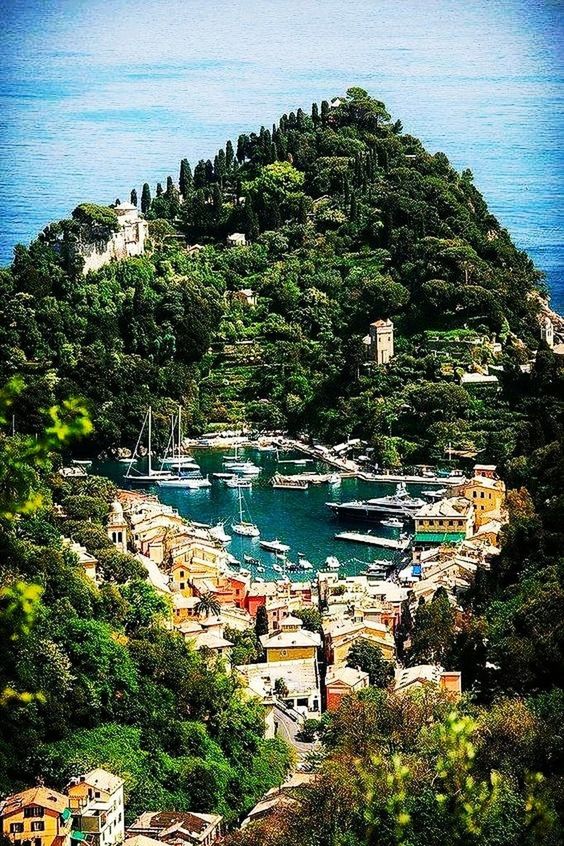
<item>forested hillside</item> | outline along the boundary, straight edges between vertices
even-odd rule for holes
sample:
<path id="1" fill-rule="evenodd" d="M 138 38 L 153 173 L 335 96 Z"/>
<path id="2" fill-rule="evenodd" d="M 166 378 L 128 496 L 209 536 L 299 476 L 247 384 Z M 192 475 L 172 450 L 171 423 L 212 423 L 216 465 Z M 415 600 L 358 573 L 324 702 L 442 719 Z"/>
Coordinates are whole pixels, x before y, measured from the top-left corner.
<path id="1" fill-rule="evenodd" d="M 263 706 L 243 692 L 234 675 L 228 675 L 223 662 L 191 648 L 177 631 L 169 629 L 170 601 L 146 582 L 146 570 L 132 554 L 117 551 L 107 535 L 104 523 L 116 490 L 108 480 L 96 476 L 65 482 L 55 470 L 56 452 L 72 437 L 89 432 L 89 421 L 82 408 L 67 404 L 38 439 L 0 435 L 0 795 L 4 796 L 42 780 L 60 790 L 79 769 L 104 766 L 125 778 L 126 822 L 148 808 L 221 812 L 229 822 L 251 807 L 266 790 L 282 781 L 292 758 L 283 740 L 265 740 Z M 62 533 L 85 546 L 100 562 L 100 586 L 85 574 L 76 554 L 62 539 Z M 6 405 L 18 391 L 0 391 L 0 423 L 6 424 Z M 62 503 L 68 518 L 62 523 L 52 503 Z"/>
<path id="2" fill-rule="evenodd" d="M 211 424 L 248 421 L 258 426 L 304 429 L 329 440 L 352 434 L 370 438 L 383 464 L 443 455 L 446 444 L 480 450 L 495 462 L 554 439 L 556 422 L 543 413 L 537 386 L 551 393 L 555 367 L 551 351 L 541 349 L 532 376 L 523 376 L 519 367 L 539 345 L 537 290 L 542 289 L 541 275 L 491 215 L 468 170 L 458 175 L 443 153 L 430 154 L 361 89 L 353 88 L 341 99 L 282 117 L 277 125 L 229 142 L 212 160 L 181 164 L 177 188 L 171 177 L 155 191 L 144 185 L 140 205 L 149 219 L 152 249 L 145 257 L 114 263 L 85 276 L 60 246 L 75 238 L 89 208 L 98 233 L 109 213 L 91 206 L 79 206 L 72 219 L 50 227 L 28 248 L 18 246 L 12 267 L 1 272 L 0 381 L 22 372 L 28 388 L 15 405 L 16 424 L 28 432 L 38 426 L 37 410 L 67 395 L 84 395 L 92 415 L 96 448 L 131 445 L 149 400 L 164 420 L 178 400 L 184 404 L 186 424 L 197 433 Z M 364 338 L 372 320 L 391 317 L 395 323 L 396 355 L 389 368 L 366 368 Z M 498 365 L 503 391 L 477 396 L 459 385 L 462 371 L 483 369 L 489 363 Z M 257 292 L 257 305 L 249 307 L 229 295 L 242 288 Z M 225 237 L 234 231 L 246 234 L 248 245 L 226 249 Z M 186 252 L 184 239 L 205 249 Z M 501 356 L 493 351 L 493 336 L 502 344 Z"/>

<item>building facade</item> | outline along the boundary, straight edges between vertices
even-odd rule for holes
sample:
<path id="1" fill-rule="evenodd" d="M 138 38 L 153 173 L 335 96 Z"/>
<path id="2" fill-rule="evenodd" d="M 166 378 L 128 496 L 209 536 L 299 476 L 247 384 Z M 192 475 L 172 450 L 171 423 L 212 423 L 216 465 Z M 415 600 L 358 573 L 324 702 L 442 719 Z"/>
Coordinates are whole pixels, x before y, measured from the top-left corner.
<path id="1" fill-rule="evenodd" d="M 394 354 L 394 327 L 393 322 L 389 319 L 384 320 L 378 320 L 370 324 L 369 331 L 370 343 L 369 350 L 370 360 L 374 363 L 380 365 L 385 365 L 390 361 Z"/>
<path id="2" fill-rule="evenodd" d="M 123 841 L 125 835 L 124 816 L 123 779 L 101 768 L 97 768 L 85 774 L 74 777 L 66 788 L 73 817 L 74 827 L 84 833 L 92 846 L 115 846 Z"/>
<path id="3" fill-rule="evenodd" d="M 0 805 L 1 833 L 16 846 L 70 846 L 72 819 L 68 797 L 54 790 L 39 786 L 8 796 Z"/>

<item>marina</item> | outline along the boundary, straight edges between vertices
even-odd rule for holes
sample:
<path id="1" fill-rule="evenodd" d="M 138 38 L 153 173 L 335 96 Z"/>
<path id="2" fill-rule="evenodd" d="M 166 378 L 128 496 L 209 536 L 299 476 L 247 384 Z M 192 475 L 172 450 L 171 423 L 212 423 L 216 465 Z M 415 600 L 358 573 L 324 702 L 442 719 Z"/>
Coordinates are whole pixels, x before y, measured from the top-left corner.
<path id="1" fill-rule="evenodd" d="M 280 577 L 284 562 L 273 553 L 261 547 L 260 540 L 279 539 L 299 552 L 301 557 L 312 565 L 312 570 L 285 568 L 291 581 L 312 579 L 317 571 L 331 569 L 328 559 L 341 575 L 357 575 L 365 571 L 368 565 L 381 563 L 385 570 L 373 570 L 374 577 L 392 566 L 401 551 L 395 545 L 364 543 L 353 540 L 335 540 L 336 522 L 325 503 L 329 495 L 336 503 L 394 494 L 396 485 L 368 482 L 349 472 L 328 470 L 328 464 L 320 458 L 311 465 L 311 473 L 323 478 L 334 477 L 330 484 L 311 484 L 297 496 L 295 487 L 277 488 L 270 483 L 280 470 L 279 459 L 299 457 L 300 451 L 287 441 L 279 446 L 279 454 L 274 450 L 240 445 L 237 452 L 237 461 L 254 463 L 261 471 L 256 481 L 239 478 L 223 464 L 223 457 L 233 452 L 233 444 L 224 443 L 213 448 L 191 444 L 189 448 L 196 456 L 202 475 L 211 481 L 211 487 L 199 489 L 178 488 L 171 485 L 158 486 L 155 479 L 136 486 L 158 496 L 161 501 L 174 507 L 186 519 L 211 526 L 223 524 L 225 534 L 231 537 L 226 547 L 235 560 L 252 571 L 253 577 L 259 572 L 267 581 Z M 240 485 L 248 511 L 243 517 L 257 525 L 261 538 L 239 535 L 232 531 L 231 525 L 239 521 L 238 494 Z M 116 459 L 94 462 L 91 472 L 110 476 L 120 487 L 129 486 L 123 478 L 125 464 Z M 397 541 L 398 529 L 379 522 L 372 526 L 371 536 Z M 339 518 L 339 531 L 363 532 L 362 524 L 344 516 Z M 284 465 L 284 477 L 299 477 L 303 474 L 303 465 Z M 135 465 L 139 473 L 144 473 L 147 466 L 147 457 L 139 457 Z M 409 494 L 419 496 L 426 485 L 409 485 Z M 247 562 L 245 555 L 259 563 Z M 274 570 L 273 564 L 282 567 L 280 571 Z M 290 556 L 298 566 L 297 556 Z"/>

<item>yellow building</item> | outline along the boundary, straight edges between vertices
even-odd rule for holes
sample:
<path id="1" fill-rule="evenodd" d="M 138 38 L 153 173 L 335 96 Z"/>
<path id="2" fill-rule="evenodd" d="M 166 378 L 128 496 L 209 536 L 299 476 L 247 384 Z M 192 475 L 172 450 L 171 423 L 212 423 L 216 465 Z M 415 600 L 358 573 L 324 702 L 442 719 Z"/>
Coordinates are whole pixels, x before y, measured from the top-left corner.
<path id="1" fill-rule="evenodd" d="M 457 487 L 456 492 L 472 502 L 475 511 L 474 522 L 477 528 L 500 515 L 504 505 L 506 488 L 504 482 L 490 477 L 475 475 L 472 479 Z"/>
<path id="2" fill-rule="evenodd" d="M 2 833 L 16 846 L 69 846 L 72 820 L 68 797 L 58 792 L 44 787 L 34 787 L 7 797 L 0 806 L 0 818 L 2 825 Z"/>
<path id="3" fill-rule="evenodd" d="M 386 660 L 393 661 L 395 657 L 395 644 L 393 636 L 389 629 L 384 624 L 368 619 L 364 620 L 344 618 L 324 622 L 323 627 L 325 642 L 325 653 L 327 664 L 336 667 L 342 667 L 346 665 L 350 649 L 357 641 L 362 640 L 379 649 Z"/>
<path id="4" fill-rule="evenodd" d="M 315 658 L 317 650 L 321 645 L 320 634 L 303 629 L 301 620 L 292 616 L 288 616 L 280 621 L 280 631 L 273 634 L 263 635 L 260 639 L 265 650 L 267 663 L 285 661 L 291 661 Z"/>

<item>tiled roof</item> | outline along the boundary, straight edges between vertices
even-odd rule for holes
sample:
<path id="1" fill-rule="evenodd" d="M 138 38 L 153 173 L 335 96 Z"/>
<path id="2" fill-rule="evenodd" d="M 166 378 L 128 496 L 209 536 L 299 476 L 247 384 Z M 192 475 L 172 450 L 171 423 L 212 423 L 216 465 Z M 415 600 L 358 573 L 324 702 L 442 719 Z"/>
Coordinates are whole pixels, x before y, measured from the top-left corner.
<path id="1" fill-rule="evenodd" d="M 22 808 L 33 804 L 61 813 L 69 807 L 69 802 L 68 797 L 63 794 L 49 788 L 37 786 L 9 796 L 4 800 L 0 806 L 0 812 L 3 816 L 17 811 Z"/>

